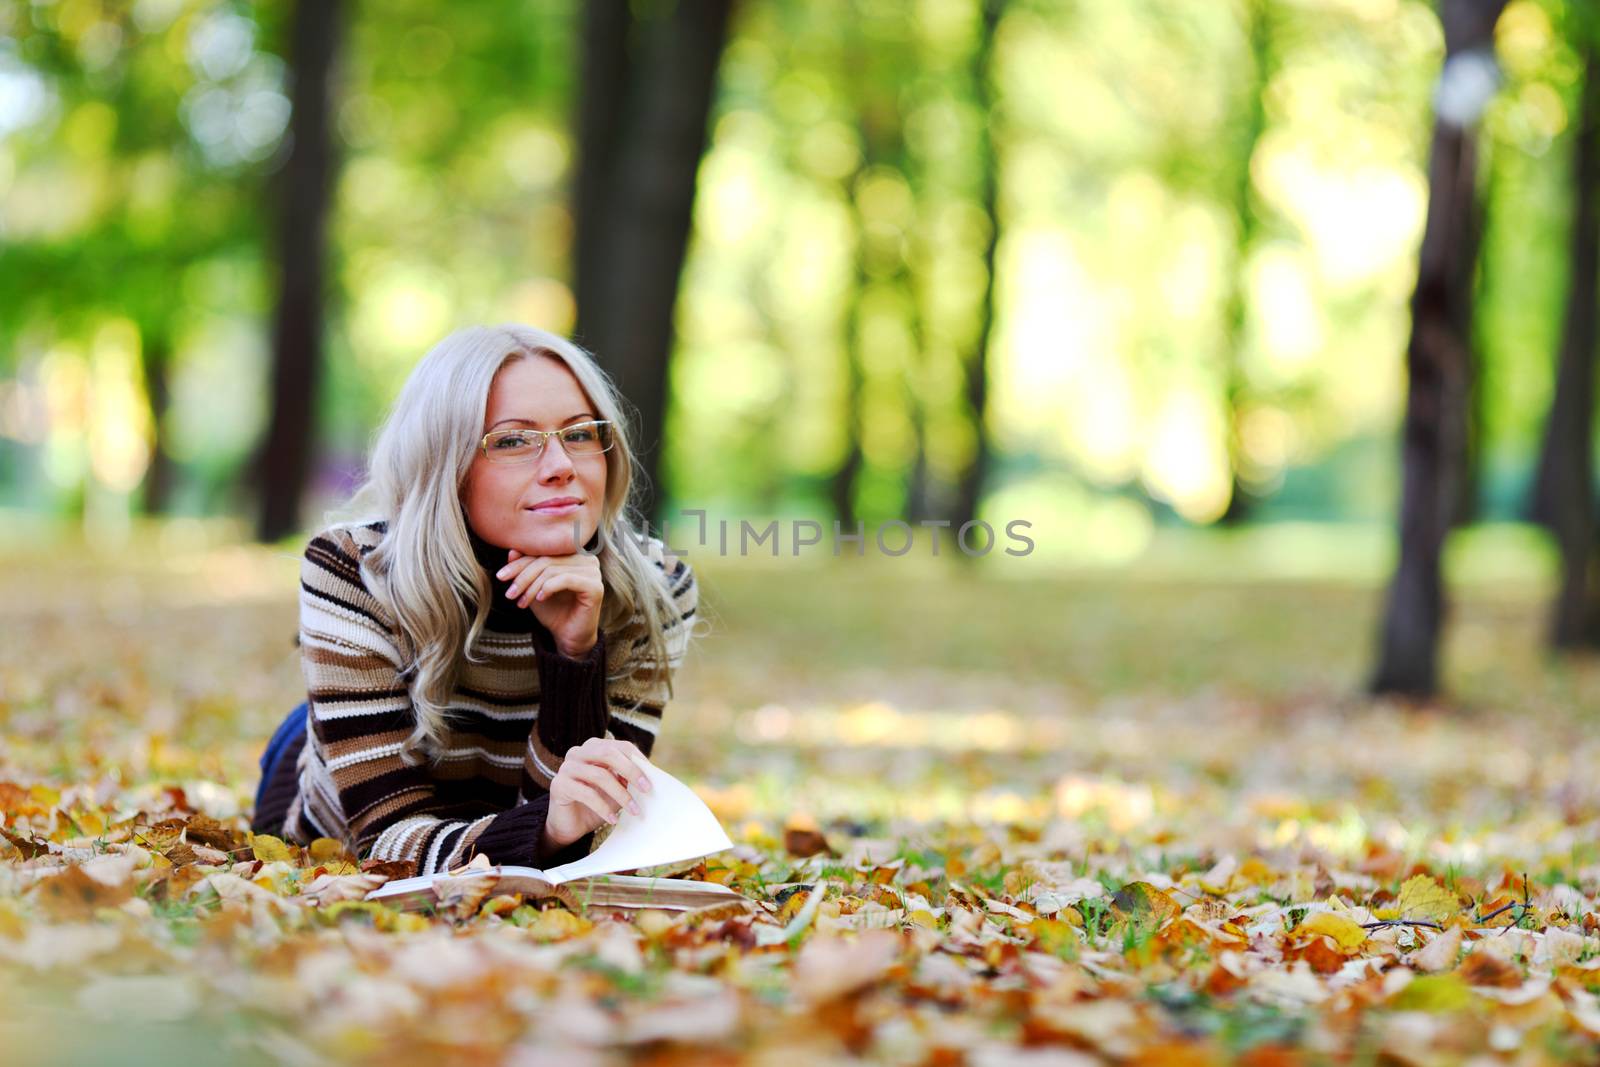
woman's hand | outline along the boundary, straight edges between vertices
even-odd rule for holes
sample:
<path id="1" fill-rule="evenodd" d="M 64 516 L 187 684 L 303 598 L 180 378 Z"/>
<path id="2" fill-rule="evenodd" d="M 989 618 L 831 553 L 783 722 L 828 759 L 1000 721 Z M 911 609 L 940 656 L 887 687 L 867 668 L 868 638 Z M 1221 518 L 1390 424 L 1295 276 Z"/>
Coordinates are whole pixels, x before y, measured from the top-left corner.
<path id="1" fill-rule="evenodd" d="M 641 810 L 629 791 L 650 792 L 651 786 L 639 762 L 646 760 L 643 754 L 632 742 L 606 738 L 591 738 L 580 745 L 569 749 L 550 787 L 550 805 L 544 828 L 544 849 L 550 851 L 562 847 L 595 830 L 603 823 L 614 824 L 624 806 L 637 815 Z"/>
<path id="2" fill-rule="evenodd" d="M 584 552 L 560 556 L 526 556 L 514 549 L 509 549 L 509 563 L 498 572 L 498 577 L 511 583 L 506 595 L 521 607 L 530 607 L 539 621 L 552 635 L 561 654 L 574 658 L 587 654 L 597 641 L 604 589 L 598 557 Z"/>

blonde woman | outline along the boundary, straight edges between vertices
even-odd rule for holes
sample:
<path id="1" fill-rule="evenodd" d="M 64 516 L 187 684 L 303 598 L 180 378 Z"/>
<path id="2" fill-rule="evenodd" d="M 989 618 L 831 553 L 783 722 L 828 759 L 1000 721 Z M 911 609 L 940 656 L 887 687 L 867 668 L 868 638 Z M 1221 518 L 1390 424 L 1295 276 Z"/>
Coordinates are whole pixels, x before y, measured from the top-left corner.
<path id="1" fill-rule="evenodd" d="M 481 853 L 493 862 L 546 866 L 584 855 L 597 832 L 649 785 L 636 760 L 649 756 L 696 618 L 697 586 L 689 565 L 633 525 L 628 500 L 636 466 L 615 387 L 587 353 L 565 338 L 523 325 L 465 328 L 441 340 L 414 368 L 374 444 L 367 479 L 350 504 L 355 520 L 333 524 L 310 539 L 301 566 L 299 647 L 309 696 L 281 725 L 263 756 L 254 827 L 304 843 L 321 836 L 344 840 L 360 857 L 411 863 L 419 875 L 449 869 Z"/>

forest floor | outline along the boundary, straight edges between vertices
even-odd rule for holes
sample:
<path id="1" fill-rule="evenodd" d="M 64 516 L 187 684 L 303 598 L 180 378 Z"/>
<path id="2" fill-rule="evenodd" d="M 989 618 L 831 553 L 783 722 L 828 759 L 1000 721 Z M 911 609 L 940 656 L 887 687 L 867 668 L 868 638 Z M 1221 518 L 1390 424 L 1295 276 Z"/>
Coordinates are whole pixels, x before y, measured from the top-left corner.
<path id="1" fill-rule="evenodd" d="M 297 550 L 186 543 L 173 531 L 104 556 L 63 545 L 8 550 L 0 582 L 0 1045 L 10 1063 L 651 1063 L 861 1061 L 919 1064 L 1595 1062 L 1600 1010 L 1600 666 L 1544 657 L 1540 592 L 1525 582 L 1471 582 L 1459 592 L 1444 657 L 1451 701 L 1409 708 L 1361 697 L 1380 595 L 1372 583 L 1197 574 L 993 574 L 929 561 L 848 559 L 801 565 L 696 558 L 708 628 L 681 673 L 654 760 L 701 791 L 738 846 L 684 872 L 736 886 L 757 904 L 699 915 L 588 916 L 502 897 L 427 918 L 346 899 L 372 881 L 327 841 L 307 851 L 245 833 L 262 743 L 303 691 L 295 649 Z"/>

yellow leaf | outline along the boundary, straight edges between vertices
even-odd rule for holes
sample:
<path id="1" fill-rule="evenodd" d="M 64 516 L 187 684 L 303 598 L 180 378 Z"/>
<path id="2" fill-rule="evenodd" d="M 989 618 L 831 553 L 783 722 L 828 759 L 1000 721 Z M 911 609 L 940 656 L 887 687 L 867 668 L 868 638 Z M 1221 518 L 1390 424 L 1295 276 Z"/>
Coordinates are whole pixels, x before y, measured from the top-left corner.
<path id="1" fill-rule="evenodd" d="M 1453 973 L 1420 977 L 1409 983 L 1389 1001 L 1389 1006 L 1397 1010 L 1409 1010 L 1429 1012 L 1453 1012 L 1471 1007 L 1476 999 L 1471 989 L 1463 979 Z"/>
<path id="2" fill-rule="evenodd" d="M 1325 935 L 1333 939 L 1341 949 L 1355 949 L 1367 940 L 1367 931 L 1349 918 L 1329 912 L 1321 912 L 1310 915 L 1298 926 L 1297 931 Z"/>
<path id="3" fill-rule="evenodd" d="M 254 857 L 263 862 L 293 862 L 293 855 L 286 843 L 279 838 L 269 835 L 251 834 L 250 843 Z"/>
<path id="4" fill-rule="evenodd" d="M 342 860 L 348 862 L 349 858 L 342 843 L 332 838 L 318 837 L 307 846 L 307 851 L 312 861 L 319 866 Z"/>
<path id="5" fill-rule="evenodd" d="M 1119 918 L 1141 924 L 1147 924 L 1152 928 L 1158 927 L 1181 913 L 1181 907 L 1164 891 L 1147 882 L 1137 881 L 1124 885 L 1113 897 L 1113 906 Z"/>
<path id="6" fill-rule="evenodd" d="M 1442 923 L 1460 912 L 1460 902 L 1456 895 L 1426 875 L 1415 875 L 1402 885 L 1397 899 L 1391 907 L 1374 912 L 1379 919 L 1406 919 Z"/>
<path id="7" fill-rule="evenodd" d="M 537 919 L 525 926 L 533 940 L 544 942 L 559 941 L 586 931 L 594 925 L 585 919 L 561 908 L 552 908 L 538 913 Z"/>

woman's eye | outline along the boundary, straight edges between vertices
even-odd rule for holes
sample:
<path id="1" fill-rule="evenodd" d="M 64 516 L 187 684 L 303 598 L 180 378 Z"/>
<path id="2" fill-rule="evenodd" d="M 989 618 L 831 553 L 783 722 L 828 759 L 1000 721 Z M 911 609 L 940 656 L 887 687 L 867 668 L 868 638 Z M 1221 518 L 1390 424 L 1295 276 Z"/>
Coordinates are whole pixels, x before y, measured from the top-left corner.
<path id="1" fill-rule="evenodd" d="M 594 433 L 593 429 L 584 428 L 571 430 L 564 435 L 565 440 L 575 442 L 585 442 L 593 439 Z"/>
<path id="2" fill-rule="evenodd" d="M 514 449 L 526 446 L 527 440 L 525 436 L 518 434 L 503 436 L 495 441 L 495 448 L 500 449 Z"/>

